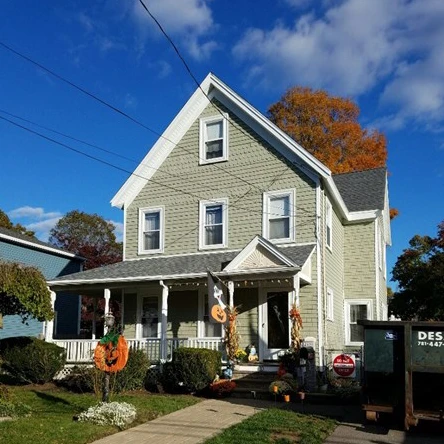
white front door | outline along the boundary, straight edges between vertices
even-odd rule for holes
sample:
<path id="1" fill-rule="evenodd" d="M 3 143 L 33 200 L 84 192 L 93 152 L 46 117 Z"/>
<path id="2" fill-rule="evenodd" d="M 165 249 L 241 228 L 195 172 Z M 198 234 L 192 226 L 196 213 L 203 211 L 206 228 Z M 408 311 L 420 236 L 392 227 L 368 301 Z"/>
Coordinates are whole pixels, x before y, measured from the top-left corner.
<path id="1" fill-rule="evenodd" d="M 279 354 L 288 349 L 290 345 L 290 328 L 289 315 L 290 293 L 287 291 L 274 291 L 267 289 L 261 295 L 261 328 L 260 330 L 261 342 L 260 358 L 264 360 L 277 360 Z"/>

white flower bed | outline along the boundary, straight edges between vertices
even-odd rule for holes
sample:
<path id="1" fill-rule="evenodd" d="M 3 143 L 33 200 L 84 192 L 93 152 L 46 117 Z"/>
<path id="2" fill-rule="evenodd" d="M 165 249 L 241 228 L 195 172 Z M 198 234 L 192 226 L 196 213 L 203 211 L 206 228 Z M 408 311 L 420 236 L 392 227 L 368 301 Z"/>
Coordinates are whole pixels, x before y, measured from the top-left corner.
<path id="1" fill-rule="evenodd" d="M 90 422 L 100 425 L 114 425 L 121 429 L 123 429 L 135 420 L 136 416 L 136 408 L 131 404 L 124 402 L 112 402 L 110 403 L 101 403 L 88 409 L 88 410 L 81 413 L 78 418 L 79 421 Z"/>

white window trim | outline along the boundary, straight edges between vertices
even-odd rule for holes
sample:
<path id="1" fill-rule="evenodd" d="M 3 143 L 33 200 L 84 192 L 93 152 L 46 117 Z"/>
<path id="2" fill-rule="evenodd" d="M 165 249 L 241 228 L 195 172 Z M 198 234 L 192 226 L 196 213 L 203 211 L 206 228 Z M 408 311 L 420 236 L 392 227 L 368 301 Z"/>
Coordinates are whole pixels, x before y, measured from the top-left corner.
<path id="1" fill-rule="evenodd" d="M 153 207 L 139 208 L 139 216 L 138 239 L 138 254 L 141 255 L 146 254 L 163 253 L 164 249 L 164 214 L 165 210 L 163 206 L 159 206 L 157 207 Z M 160 215 L 159 242 L 159 249 L 146 250 L 143 248 L 144 242 L 144 233 L 143 229 L 144 225 L 144 215 L 147 213 L 153 213 L 158 211 Z"/>
<path id="2" fill-rule="evenodd" d="M 263 224 L 262 235 L 264 238 L 274 242 L 275 243 L 284 243 L 291 242 L 295 241 L 295 208 L 296 194 L 294 189 L 287 189 L 289 190 L 268 191 L 263 194 Z M 290 198 L 290 206 L 289 229 L 289 238 L 270 239 L 268 235 L 269 231 L 270 207 L 270 198 L 275 197 L 280 197 L 289 196 Z"/>
<path id="3" fill-rule="evenodd" d="M 225 248 L 228 246 L 228 198 L 219 198 L 214 200 L 206 201 L 199 201 L 199 250 L 207 250 Z M 207 206 L 213 206 L 216 205 L 222 205 L 222 222 L 223 226 L 222 231 L 222 244 L 205 245 L 205 232 L 204 227 L 205 223 L 206 209 Z"/>
<path id="4" fill-rule="evenodd" d="M 344 301 L 344 305 L 345 335 L 345 345 L 354 346 L 359 346 L 363 345 L 363 341 L 358 341 L 352 342 L 350 339 L 350 305 L 367 305 L 367 315 L 368 313 L 367 319 L 372 321 L 373 317 L 373 300 L 369 299 L 347 299 Z"/>
<path id="5" fill-rule="evenodd" d="M 223 115 L 217 114 L 219 115 L 205 118 L 201 118 L 199 122 L 199 163 L 200 165 L 226 161 L 228 160 L 228 118 L 228 114 L 223 113 Z M 223 138 L 222 153 L 222 157 L 215 158 L 211 159 L 206 159 L 206 124 L 222 121 L 223 125 Z"/>
<path id="6" fill-rule="evenodd" d="M 326 201 L 326 212 L 325 216 L 326 220 L 325 219 L 326 228 L 325 237 L 326 241 L 326 245 L 329 250 L 332 251 L 333 239 L 333 228 L 332 217 L 333 209 L 332 205 L 330 201 L 327 196 Z M 330 228 L 330 244 L 328 241 L 327 230 L 329 226 Z"/>
<path id="7" fill-rule="evenodd" d="M 326 296 L 326 317 L 328 321 L 334 321 L 334 293 L 332 288 L 327 287 Z"/>

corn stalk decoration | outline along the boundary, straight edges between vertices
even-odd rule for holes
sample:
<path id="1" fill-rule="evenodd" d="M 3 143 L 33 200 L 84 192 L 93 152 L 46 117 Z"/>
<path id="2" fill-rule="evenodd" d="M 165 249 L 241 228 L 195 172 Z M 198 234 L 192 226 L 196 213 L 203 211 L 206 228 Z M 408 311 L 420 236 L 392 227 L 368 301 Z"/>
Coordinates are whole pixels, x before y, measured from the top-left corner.
<path id="1" fill-rule="evenodd" d="M 237 317 L 239 313 L 238 308 L 234 306 L 229 306 L 226 308 L 227 312 L 228 322 L 225 327 L 225 343 L 227 355 L 229 361 L 234 361 L 236 358 L 236 353 L 239 348 L 239 334 L 237 330 Z"/>
<path id="2" fill-rule="evenodd" d="M 289 316 L 291 321 L 291 349 L 295 350 L 299 350 L 301 348 L 301 344 L 302 340 L 301 339 L 300 332 L 303 327 L 302 317 L 301 316 L 300 311 L 296 305 L 296 303 L 293 303 L 289 312 Z"/>

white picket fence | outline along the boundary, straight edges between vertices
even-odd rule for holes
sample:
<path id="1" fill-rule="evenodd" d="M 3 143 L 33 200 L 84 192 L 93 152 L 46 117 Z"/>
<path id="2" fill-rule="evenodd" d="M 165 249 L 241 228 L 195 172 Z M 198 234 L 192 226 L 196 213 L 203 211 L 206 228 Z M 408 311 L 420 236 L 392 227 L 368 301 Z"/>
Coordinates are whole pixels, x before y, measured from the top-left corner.
<path id="1" fill-rule="evenodd" d="M 163 355 L 167 361 L 171 359 L 173 351 L 180 347 L 206 348 L 214 350 L 223 351 L 223 343 L 221 339 L 217 338 L 175 338 L 167 339 L 162 344 L 162 340 L 158 338 L 148 338 L 144 339 L 127 339 L 129 348 L 135 350 L 146 350 L 147 356 L 151 363 L 160 362 Z M 52 340 L 53 343 L 65 349 L 67 354 L 67 364 L 82 363 L 91 363 L 95 348 L 100 340 L 85 339 L 87 340 Z M 163 354 L 162 347 L 167 347 Z"/>

